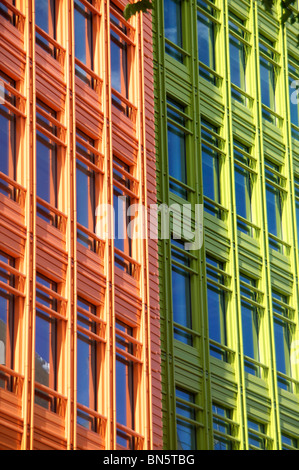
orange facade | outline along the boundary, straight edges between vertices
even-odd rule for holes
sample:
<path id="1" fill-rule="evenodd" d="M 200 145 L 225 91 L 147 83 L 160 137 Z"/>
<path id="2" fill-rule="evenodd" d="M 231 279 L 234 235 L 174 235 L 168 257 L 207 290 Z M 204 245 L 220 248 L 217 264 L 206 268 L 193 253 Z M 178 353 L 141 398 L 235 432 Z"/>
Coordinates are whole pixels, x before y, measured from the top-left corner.
<path id="1" fill-rule="evenodd" d="M 156 202 L 152 62 L 151 15 L 138 15 L 127 22 L 121 13 L 127 1 L 91 0 L 1 0 L 0 5 L 0 132 L 0 340 L 0 449 L 162 449 L 162 437 L 157 240 L 135 235 L 118 237 L 108 235 L 121 228 L 103 207 L 113 207 L 118 215 L 125 208 L 118 201 L 149 207 Z M 145 234 L 150 231 L 145 217 Z"/>

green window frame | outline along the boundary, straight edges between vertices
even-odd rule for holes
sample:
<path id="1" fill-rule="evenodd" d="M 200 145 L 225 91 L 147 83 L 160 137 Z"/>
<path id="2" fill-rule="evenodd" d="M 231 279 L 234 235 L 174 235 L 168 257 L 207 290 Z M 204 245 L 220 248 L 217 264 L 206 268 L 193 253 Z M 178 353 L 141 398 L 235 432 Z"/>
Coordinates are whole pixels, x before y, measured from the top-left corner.
<path id="1" fill-rule="evenodd" d="M 188 126 L 189 117 L 186 112 L 186 106 L 180 103 L 176 100 L 168 96 L 167 101 L 167 141 L 168 163 L 169 187 L 170 191 L 181 198 L 187 200 L 189 196 L 188 175 L 188 136 L 190 133 Z"/>
<path id="2" fill-rule="evenodd" d="M 240 18 L 232 12 L 229 12 L 229 46 L 230 56 L 231 88 L 231 94 L 233 98 L 246 106 L 248 101 L 244 92 L 247 92 L 247 85 L 246 74 L 248 51 L 248 44 L 247 39 L 248 33 L 245 28 L 245 21 Z"/>
<path id="3" fill-rule="evenodd" d="M 219 10 L 214 1 L 197 0 L 197 31 L 198 53 L 199 76 L 216 86 L 220 86 L 222 78 L 217 72 L 217 63 L 216 59 L 217 55 L 216 46 L 216 41 L 220 22 L 218 18 L 219 14 Z"/>
<path id="4" fill-rule="evenodd" d="M 291 129 L 292 137 L 297 140 L 299 139 L 299 105 L 298 98 L 299 100 L 298 88 L 299 66 L 299 60 L 290 54 L 288 58 L 288 69 L 289 91 L 290 115 L 291 125 Z"/>
<path id="5" fill-rule="evenodd" d="M 237 446 L 236 441 L 233 436 L 234 428 L 234 424 L 232 420 L 233 412 L 231 409 L 219 404 L 214 402 L 212 405 L 213 421 L 213 450 L 236 450 Z"/>
<path id="6" fill-rule="evenodd" d="M 298 450 L 299 447 L 298 438 L 284 432 L 282 432 L 281 435 L 282 450 Z"/>
<path id="7" fill-rule="evenodd" d="M 210 355 L 226 362 L 230 362 L 230 351 L 227 345 L 227 337 L 228 329 L 227 322 L 228 300 L 228 294 L 231 292 L 227 285 L 228 283 L 228 276 L 226 272 L 224 263 L 207 253 L 206 258 L 207 295 L 207 302 L 210 348 Z"/>
<path id="8" fill-rule="evenodd" d="M 255 170 L 252 167 L 252 162 L 251 149 L 234 139 L 234 171 L 235 187 L 236 201 L 237 223 L 238 230 L 248 235 L 253 236 L 254 233 L 252 221 L 252 199 L 256 174 Z"/>
<path id="9" fill-rule="evenodd" d="M 278 54 L 275 48 L 275 43 L 262 34 L 260 34 L 259 37 L 260 65 L 260 82 L 262 106 L 262 115 L 265 120 L 275 125 L 277 124 L 277 114 L 276 116 L 277 108 L 276 98 L 277 88 L 277 79 L 279 71 Z"/>
<path id="10" fill-rule="evenodd" d="M 177 447 L 178 450 L 186 451 L 187 450 L 197 450 L 197 430 L 198 426 L 197 417 L 197 405 L 195 404 L 196 394 L 186 390 L 185 390 L 180 387 L 176 387 L 176 425 Z"/>
<path id="11" fill-rule="evenodd" d="M 291 359 L 291 347 L 293 328 L 295 325 L 293 321 L 293 316 L 292 314 L 293 310 L 290 305 L 290 296 L 284 294 L 272 288 L 272 301 L 273 319 L 274 333 L 275 351 L 277 375 L 277 382 L 279 387 L 289 391 L 293 391 Z"/>
<path id="12" fill-rule="evenodd" d="M 265 159 L 264 169 L 265 171 L 266 193 L 267 216 L 268 228 L 269 246 L 276 251 L 283 253 L 285 250 L 285 244 L 283 240 L 283 210 L 285 193 L 285 189 L 284 187 L 286 179 L 282 174 L 280 165 L 273 162 L 268 159 Z"/>
<path id="13" fill-rule="evenodd" d="M 194 281 L 193 277 L 195 273 L 192 269 L 192 255 L 185 250 L 184 249 L 184 242 L 181 240 L 177 240 L 171 239 L 171 262 L 172 266 L 171 273 L 172 297 L 172 313 L 174 332 L 174 338 L 193 347 L 195 331 L 193 329 L 193 321 L 192 317 L 193 311 L 193 285 Z"/>
<path id="14" fill-rule="evenodd" d="M 201 124 L 201 151 L 202 173 L 203 184 L 204 204 L 204 210 L 208 213 L 220 219 L 224 218 L 225 209 L 222 205 L 222 183 L 221 179 L 222 159 L 223 152 L 221 150 L 221 144 L 222 140 L 219 133 L 219 128 L 202 117 Z"/>
<path id="15" fill-rule="evenodd" d="M 164 0 L 164 28 L 165 50 L 166 54 L 174 59 L 179 62 L 183 64 L 186 56 L 185 47 L 185 33 L 183 25 L 185 16 L 184 1 L 180 0 Z"/>
<path id="16" fill-rule="evenodd" d="M 242 326 L 243 344 L 244 364 L 244 368 L 246 372 L 259 377 L 261 376 L 261 369 L 259 364 L 260 360 L 260 341 L 259 337 L 260 329 L 260 303 L 259 305 L 260 297 L 260 292 L 257 288 L 257 280 L 241 272 L 240 275 L 240 292 L 241 310 Z"/>
<path id="17" fill-rule="evenodd" d="M 267 450 L 268 444 L 268 437 L 266 433 L 266 424 L 258 421 L 254 419 L 249 418 L 247 421 L 248 429 L 248 436 L 249 450 Z"/>

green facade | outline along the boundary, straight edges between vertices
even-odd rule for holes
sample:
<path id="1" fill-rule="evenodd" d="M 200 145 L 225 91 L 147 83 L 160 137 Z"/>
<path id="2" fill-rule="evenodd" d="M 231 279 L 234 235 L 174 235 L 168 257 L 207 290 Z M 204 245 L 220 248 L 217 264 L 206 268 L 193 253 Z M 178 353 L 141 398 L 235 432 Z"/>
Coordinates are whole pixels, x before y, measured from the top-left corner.
<path id="1" fill-rule="evenodd" d="M 297 93 L 293 83 L 299 76 L 299 59 L 297 43 L 298 24 L 281 26 L 280 1 L 271 13 L 266 12 L 258 0 L 155 0 L 153 14 L 157 179 L 158 203 L 176 207 L 179 215 L 184 204 L 204 204 L 203 244 L 200 250 L 187 251 L 175 241 L 160 237 L 159 246 L 164 449 L 211 449 L 215 448 L 242 449 L 257 448 L 274 450 L 299 447 L 299 280 L 299 133 Z"/>

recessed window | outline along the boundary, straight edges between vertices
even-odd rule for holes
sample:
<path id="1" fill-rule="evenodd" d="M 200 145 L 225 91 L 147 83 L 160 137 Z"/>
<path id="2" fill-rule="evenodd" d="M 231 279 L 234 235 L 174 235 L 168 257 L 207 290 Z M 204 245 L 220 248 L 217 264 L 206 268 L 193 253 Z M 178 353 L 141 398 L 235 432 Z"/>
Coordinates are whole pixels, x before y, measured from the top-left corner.
<path id="1" fill-rule="evenodd" d="M 177 444 L 177 450 L 197 450 L 197 436 L 196 415 L 195 398 L 195 394 L 177 387 L 176 390 L 176 422 Z"/>
<path id="2" fill-rule="evenodd" d="M 182 0 L 164 0 L 164 21 L 165 43 L 165 52 L 179 62 L 183 63 L 184 54 L 181 50 L 183 47 L 183 41 L 182 18 Z"/>
<path id="3" fill-rule="evenodd" d="M 0 365 L 3 365 L 10 369 L 14 369 L 15 343 L 15 322 L 17 319 L 15 313 L 16 299 L 14 294 L 15 282 L 15 276 L 9 268 L 14 268 L 15 263 L 13 258 L 0 250 Z M 13 391 L 13 384 L 12 377 L 4 373 L 0 369 L 0 387 L 10 391 Z"/>

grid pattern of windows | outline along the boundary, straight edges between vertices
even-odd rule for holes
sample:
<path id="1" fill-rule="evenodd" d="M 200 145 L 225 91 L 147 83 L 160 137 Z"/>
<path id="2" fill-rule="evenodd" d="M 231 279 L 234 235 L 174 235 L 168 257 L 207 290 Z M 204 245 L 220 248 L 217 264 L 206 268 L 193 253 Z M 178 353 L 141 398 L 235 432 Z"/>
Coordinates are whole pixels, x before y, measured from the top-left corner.
<path id="1" fill-rule="evenodd" d="M 157 276 L 151 275 L 158 267 L 156 243 L 144 238 L 139 242 L 133 222 L 134 216 L 123 212 L 135 203 L 148 201 L 150 183 L 155 186 L 154 145 L 152 70 L 145 74 L 152 45 L 151 20 L 147 14 L 125 20 L 123 13 L 125 3 L 121 1 L 83 0 L 66 1 L 58 0 L 0 0 L 0 7 L 0 379 L 0 411 L 1 419 L 0 448 L 71 450 L 85 450 L 112 448 L 147 449 L 152 445 L 162 446 L 161 424 L 154 424 L 150 409 L 161 411 L 161 403 L 153 401 L 154 391 L 160 392 L 159 374 L 149 377 L 161 365 L 152 348 L 159 340 L 159 316 L 148 322 L 149 303 L 158 302 Z M 114 205 L 115 196 L 124 197 L 125 204 Z M 115 209 L 117 224 L 113 226 L 112 209 Z M 142 207 L 136 204 L 135 209 L 139 217 Z M 150 201 L 155 204 L 156 196 L 153 191 Z M 118 236 L 113 240 L 113 227 Z"/>
<path id="2" fill-rule="evenodd" d="M 178 204 L 178 211 L 184 207 L 184 197 L 191 205 L 199 203 L 203 205 L 203 248 L 189 256 L 182 251 L 179 258 L 175 250 L 181 240 L 160 243 L 160 274 L 162 305 L 165 309 L 162 319 L 162 361 L 167 379 L 164 383 L 165 437 L 168 446 L 178 445 L 171 431 L 174 427 L 175 405 L 172 399 L 177 382 L 192 390 L 200 391 L 203 403 L 210 398 L 234 413 L 237 426 L 228 418 L 221 430 L 232 429 L 231 439 L 216 442 L 219 448 L 249 448 L 246 434 L 247 410 L 264 428 L 252 425 L 251 445 L 260 448 L 277 448 L 281 448 L 280 431 L 287 420 L 290 434 L 295 433 L 293 418 L 284 416 L 284 404 L 291 410 L 298 391 L 298 366 L 293 361 L 297 351 L 298 331 L 298 313 L 296 309 L 298 293 L 299 161 L 296 136 L 298 129 L 298 65 L 296 21 L 280 25 L 281 13 L 279 1 L 269 12 L 261 2 L 198 0 L 192 3 L 162 0 L 153 12 L 155 37 L 156 109 L 158 180 L 158 198 L 161 204 Z M 287 296 L 288 313 L 278 320 L 272 306 L 271 286 Z M 213 448 L 210 402 L 206 412 L 206 432 L 201 433 L 197 447 Z M 186 104 L 180 110 L 181 123 L 177 112 L 171 115 L 170 96 L 172 104 Z M 203 369 L 202 379 L 196 376 L 194 365 L 198 360 Z M 277 401 L 277 408 L 269 413 L 266 400 Z M 181 130 L 174 137 L 169 131 L 169 122 Z M 169 149 L 169 140 L 173 143 L 166 157 L 166 141 Z M 177 269 L 177 260 L 182 266 Z"/>

